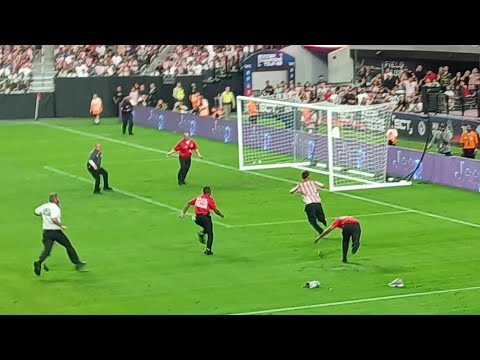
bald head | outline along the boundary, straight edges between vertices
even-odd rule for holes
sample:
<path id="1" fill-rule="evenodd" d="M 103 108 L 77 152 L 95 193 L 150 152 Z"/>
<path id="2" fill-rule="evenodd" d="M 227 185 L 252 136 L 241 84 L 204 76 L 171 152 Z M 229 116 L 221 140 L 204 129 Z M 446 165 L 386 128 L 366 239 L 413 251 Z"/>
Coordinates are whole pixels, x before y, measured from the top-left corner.
<path id="1" fill-rule="evenodd" d="M 94 148 L 95 148 L 96 151 L 100 152 L 102 148 L 102 145 L 100 143 L 96 143 Z"/>

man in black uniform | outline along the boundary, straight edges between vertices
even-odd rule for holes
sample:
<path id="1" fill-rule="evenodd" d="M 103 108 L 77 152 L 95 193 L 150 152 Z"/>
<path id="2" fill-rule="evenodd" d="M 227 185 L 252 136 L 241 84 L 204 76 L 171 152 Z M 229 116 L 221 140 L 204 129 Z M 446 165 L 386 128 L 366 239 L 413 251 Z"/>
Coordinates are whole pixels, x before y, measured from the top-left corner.
<path id="1" fill-rule="evenodd" d="M 109 185 L 108 180 L 108 173 L 105 169 L 101 167 L 102 155 L 102 149 L 101 144 L 97 143 L 91 153 L 89 159 L 87 163 L 87 169 L 94 178 L 95 182 L 94 194 L 100 194 L 100 176 L 103 176 L 104 185 L 103 189 L 106 191 L 113 190 Z"/>
<path id="2" fill-rule="evenodd" d="M 122 133 L 125 135 L 128 124 L 128 129 L 129 135 L 133 135 L 133 107 L 130 101 L 130 97 L 126 97 L 123 101 L 121 105 L 122 124 Z"/>
<path id="3" fill-rule="evenodd" d="M 155 107 L 157 105 L 158 99 L 158 95 L 155 83 L 151 83 L 149 93 L 147 97 L 147 106 L 151 107 Z"/>
<path id="4" fill-rule="evenodd" d="M 124 97 L 123 91 L 122 90 L 122 86 L 119 85 L 117 88 L 115 93 L 113 97 L 113 101 L 116 107 L 117 112 L 116 110 L 117 115 L 121 115 L 117 113 L 120 108 L 122 101 L 122 100 Z"/>

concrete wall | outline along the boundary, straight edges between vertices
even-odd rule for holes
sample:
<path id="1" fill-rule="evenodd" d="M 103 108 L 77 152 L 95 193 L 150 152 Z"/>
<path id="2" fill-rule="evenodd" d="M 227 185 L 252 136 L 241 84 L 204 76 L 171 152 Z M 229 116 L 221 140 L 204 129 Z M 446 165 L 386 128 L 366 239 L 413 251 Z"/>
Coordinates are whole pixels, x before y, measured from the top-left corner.
<path id="1" fill-rule="evenodd" d="M 327 56 L 322 54 L 314 54 L 310 51 L 306 49 L 301 45 L 290 45 L 290 46 L 283 48 L 282 51 L 294 57 L 296 65 L 296 70 L 295 74 L 296 82 L 317 82 L 319 75 L 324 75 L 327 79 L 328 71 Z"/>
<path id="2" fill-rule="evenodd" d="M 350 47 L 346 47 L 334 51 L 328 54 L 328 81 L 331 83 L 345 83 L 352 82 L 354 78 L 354 59 L 350 56 Z"/>

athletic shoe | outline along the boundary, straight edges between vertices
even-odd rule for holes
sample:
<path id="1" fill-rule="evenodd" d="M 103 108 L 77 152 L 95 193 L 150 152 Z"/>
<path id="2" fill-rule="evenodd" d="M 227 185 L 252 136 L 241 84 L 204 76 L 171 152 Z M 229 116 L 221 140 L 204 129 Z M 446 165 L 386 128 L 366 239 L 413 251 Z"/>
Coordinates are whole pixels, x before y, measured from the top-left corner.
<path id="1" fill-rule="evenodd" d="M 198 232 L 197 234 L 199 242 L 203 244 L 205 244 L 205 234 L 202 232 Z"/>
<path id="2" fill-rule="evenodd" d="M 81 270 L 84 266 L 85 268 L 86 262 L 81 261 L 77 264 L 75 264 L 75 269 L 77 270 Z"/>
<path id="3" fill-rule="evenodd" d="M 109 187 L 104 187 L 103 190 L 106 191 L 113 191 L 113 188 Z"/>
<path id="4" fill-rule="evenodd" d="M 212 254 L 214 253 L 209 250 L 205 250 L 204 253 L 206 255 L 214 255 Z"/>
<path id="5" fill-rule="evenodd" d="M 101 195 L 101 192 L 99 191 L 94 191 L 93 194 L 96 195 Z"/>
<path id="6" fill-rule="evenodd" d="M 34 269 L 34 271 L 35 275 L 40 276 L 41 272 L 41 264 L 37 261 L 33 263 Z"/>
<path id="7" fill-rule="evenodd" d="M 360 246 L 360 244 L 358 241 L 357 243 L 353 245 L 352 250 L 352 254 L 356 254 Z"/>
<path id="8" fill-rule="evenodd" d="M 402 279 L 398 278 L 388 284 L 389 287 L 393 288 L 395 287 L 402 288 L 404 287 L 404 283 Z"/>
<path id="9" fill-rule="evenodd" d="M 49 270 L 49 269 L 45 263 L 43 263 L 43 268 L 47 273 Z"/>
<path id="10" fill-rule="evenodd" d="M 347 259 L 345 258 L 346 259 L 342 259 L 343 264 L 344 263 L 347 263 Z"/>

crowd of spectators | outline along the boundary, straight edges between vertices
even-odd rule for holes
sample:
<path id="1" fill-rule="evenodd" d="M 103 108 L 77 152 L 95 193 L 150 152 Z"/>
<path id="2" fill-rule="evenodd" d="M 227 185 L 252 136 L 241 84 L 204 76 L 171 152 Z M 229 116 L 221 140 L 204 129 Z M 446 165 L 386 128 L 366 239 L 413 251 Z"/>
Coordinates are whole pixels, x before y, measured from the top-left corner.
<path id="1" fill-rule="evenodd" d="M 122 76 L 140 75 L 146 69 L 150 63 L 157 55 L 161 45 L 57 45 L 54 51 L 56 67 L 59 77 Z"/>
<path id="2" fill-rule="evenodd" d="M 288 83 L 284 81 L 272 85 L 267 81 L 264 88 L 256 91 L 253 95 L 275 97 L 279 99 L 293 99 L 307 103 L 327 102 L 339 105 L 369 105 L 384 104 L 391 107 L 395 111 L 422 113 L 424 109 L 421 91 L 421 86 L 434 87 L 439 87 L 442 92 L 448 96 L 448 106 L 450 110 L 459 108 L 460 103 L 467 104 L 471 98 L 472 107 L 476 106 L 476 100 L 480 82 L 480 74 L 477 68 L 462 73 L 458 72 L 453 78 L 448 66 L 440 67 L 437 74 L 431 70 L 425 71 L 421 64 L 414 71 L 410 71 L 406 66 L 398 74 L 394 74 L 391 68 L 385 68 L 383 73 L 378 69 L 366 66 L 359 69 L 355 84 L 346 85 L 330 84 L 321 75 L 316 83 L 307 82 L 295 84 L 292 80 Z"/>
<path id="3" fill-rule="evenodd" d="M 421 87 L 438 87 L 441 92 L 448 96 L 448 106 L 450 110 L 458 109 L 462 104 L 469 103 L 472 107 L 476 107 L 476 101 L 470 101 L 476 99 L 480 81 L 480 74 L 477 68 L 463 72 L 458 72 L 453 76 L 448 66 L 440 66 L 437 72 L 430 70 L 425 70 L 423 65 L 419 65 L 412 71 L 406 66 L 394 73 L 391 68 L 384 68 L 383 74 L 379 68 L 364 66 L 359 69 L 355 83 L 356 87 L 347 91 L 357 98 L 350 100 L 350 104 L 375 104 L 389 102 L 395 111 L 422 112 L 423 108 L 421 93 Z"/>
<path id="4" fill-rule="evenodd" d="M 161 66 L 157 68 L 154 75 L 168 75 L 172 76 L 179 75 L 200 75 L 207 71 L 215 70 L 215 75 L 231 73 L 240 71 L 244 59 L 256 52 L 269 49 L 280 49 L 286 45 L 178 45 L 167 57 Z"/>
<path id="5" fill-rule="evenodd" d="M 16 94 L 25 93 L 29 88 L 31 80 L 33 53 L 33 47 L 30 45 L 2 45 L 0 48 L 0 94 Z"/>

